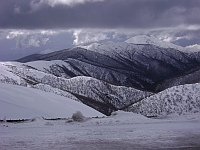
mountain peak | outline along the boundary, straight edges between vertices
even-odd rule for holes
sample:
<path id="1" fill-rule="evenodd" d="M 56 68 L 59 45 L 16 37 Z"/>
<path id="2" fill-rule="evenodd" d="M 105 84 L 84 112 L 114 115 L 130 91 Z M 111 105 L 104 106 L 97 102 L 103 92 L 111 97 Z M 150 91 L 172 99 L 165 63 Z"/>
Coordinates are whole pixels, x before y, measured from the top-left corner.
<path id="1" fill-rule="evenodd" d="M 145 35 L 138 35 L 136 36 L 135 36 L 125 41 L 126 43 L 137 44 L 149 44 L 156 43 L 158 39 L 154 38 L 156 37 Z"/>
<path id="2" fill-rule="evenodd" d="M 104 51 L 112 50 L 117 51 L 119 51 L 121 49 L 129 47 L 127 46 L 140 45 L 144 45 L 148 44 L 156 46 L 163 48 L 172 48 L 180 51 L 187 52 L 185 48 L 174 44 L 172 43 L 161 40 L 153 36 L 147 35 L 138 35 L 129 39 L 124 42 L 113 42 L 109 41 L 101 43 L 93 43 L 88 45 L 82 46 L 81 47 L 86 49 L 95 51 L 95 50 L 99 52 L 99 50 Z"/>
<path id="3" fill-rule="evenodd" d="M 179 50 L 184 51 L 184 48 L 182 47 L 169 42 L 163 41 L 153 36 L 143 35 L 139 35 L 135 36 L 125 41 L 126 43 L 133 44 L 149 44 L 164 48 L 173 48 Z"/>
<path id="4" fill-rule="evenodd" d="M 196 44 L 194 45 L 190 45 L 185 48 L 187 48 L 189 52 L 199 52 L 200 50 L 200 45 Z"/>

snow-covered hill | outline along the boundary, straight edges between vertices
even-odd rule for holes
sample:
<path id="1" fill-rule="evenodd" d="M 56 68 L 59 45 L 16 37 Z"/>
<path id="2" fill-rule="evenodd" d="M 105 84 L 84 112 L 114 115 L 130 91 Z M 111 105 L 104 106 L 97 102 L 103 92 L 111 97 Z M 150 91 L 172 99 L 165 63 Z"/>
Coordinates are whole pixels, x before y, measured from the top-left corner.
<path id="1" fill-rule="evenodd" d="M 72 78 L 67 79 L 62 77 L 58 77 L 44 69 L 44 71 L 40 65 L 40 70 L 32 67 L 33 65 L 34 67 L 38 66 L 37 62 L 32 64 L 32 66 L 28 66 L 27 64 L 12 62 L 3 62 L 5 63 L 0 63 L 0 67 L 3 72 L 7 72 L 4 74 L 0 74 L 1 82 L 25 86 L 32 87 L 46 91 L 55 93 L 55 94 L 64 96 L 71 99 L 77 100 L 77 99 L 90 106 L 105 114 L 109 115 L 112 111 L 124 108 L 152 94 L 153 93 L 137 90 L 133 88 L 121 86 L 115 86 L 105 82 L 99 80 L 94 78 L 83 76 L 79 76 Z M 44 66 L 48 66 L 44 61 Z M 41 66 L 41 61 L 39 63 Z"/>
<path id="2" fill-rule="evenodd" d="M 146 116 L 165 116 L 171 114 L 178 114 L 178 115 L 194 113 L 200 112 L 200 83 L 195 83 L 197 84 L 189 84 L 177 86 L 167 89 L 157 94 L 151 96 L 129 107 L 129 111 L 140 113 Z"/>
<path id="3" fill-rule="evenodd" d="M 132 111 L 136 111 L 145 115 L 150 116 L 163 115 L 167 115 L 171 113 L 176 113 L 180 114 L 188 112 L 198 112 L 200 108 L 198 103 L 199 103 L 196 99 L 200 85 L 196 84 L 191 87 L 188 85 L 179 86 L 170 88 L 152 96 L 153 93 L 137 90 L 133 88 L 122 86 L 116 86 L 100 80 L 90 77 L 83 76 L 79 76 L 71 78 L 63 75 L 61 70 L 59 71 L 57 67 L 60 65 L 67 67 L 68 64 L 64 61 L 58 60 L 54 61 L 39 61 L 26 63 L 8 62 L 1 63 L 2 68 L 0 66 L 2 72 L 0 76 L 1 82 L 14 84 L 26 86 L 35 88 L 43 90 L 43 91 L 52 92 L 58 95 L 61 95 L 74 100 L 80 101 L 87 105 L 92 107 L 101 112 L 107 115 L 109 115 L 112 111 L 124 109 L 132 105 L 134 105 L 127 110 Z M 194 79 L 190 75 L 189 78 Z M 180 97 L 185 94 L 185 97 Z M 149 96 L 149 98 L 145 98 Z"/>
<path id="4" fill-rule="evenodd" d="M 73 113 L 77 111 L 81 111 L 84 115 L 90 117 L 102 116 L 104 115 L 95 110 L 81 103 L 62 96 L 59 96 L 49 92 L 45 92 L 31 88 L 7 84 L 4 84 L 0 83 L 0 120 L 7 119 L 31 119 L 35 117 L 42 117 L 51 119 L 52 118 L 62 118 L 71 117 Z"/>

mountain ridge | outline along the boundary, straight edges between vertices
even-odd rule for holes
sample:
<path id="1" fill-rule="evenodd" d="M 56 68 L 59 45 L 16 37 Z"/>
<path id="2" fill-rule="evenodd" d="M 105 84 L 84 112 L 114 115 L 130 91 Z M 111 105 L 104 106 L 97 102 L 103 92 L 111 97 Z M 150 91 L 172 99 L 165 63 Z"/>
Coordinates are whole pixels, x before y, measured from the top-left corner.
<path id="1" fill-rule="evenodd" d="M 186 74 L 189 71 L 196 68 L 200 65 L 200 53 L 187 53 L 171 48 L 163 48 L 159 47 L 150 44 L 140 45 L 129 44 L 125 43 L 112 43 L 108 45 L 101 44 L 96 47 L 91 46 L 90 48 L 86 49 L 88 47 L 77 47 L 70 49 L 63 50 L 47 54 L 42 55 L 38 55 L 38 54 L 26 57 L 18 60 L 20 62 L 27 62 L 41 60 L 45 60 L 49 61 L 56 60 L 62 60 L 70 64 L 66 67 L 65 65 L 66 74 L 67 76 L 71 75 L 72 77 L 80 75 L 92 77 L 96 78 L 115 85 L 121 85 L 136 88 L 142 90 L 147 90 L 152 92 L 156 91 L 157 84 L 164 82 L 165 80 Z M 68 66 L 72 66 L 69 68 L 74 68 L 72 72 L 70 72 Z M 107 77 L 103 76 L 103 74 L 107 74 Z"/>

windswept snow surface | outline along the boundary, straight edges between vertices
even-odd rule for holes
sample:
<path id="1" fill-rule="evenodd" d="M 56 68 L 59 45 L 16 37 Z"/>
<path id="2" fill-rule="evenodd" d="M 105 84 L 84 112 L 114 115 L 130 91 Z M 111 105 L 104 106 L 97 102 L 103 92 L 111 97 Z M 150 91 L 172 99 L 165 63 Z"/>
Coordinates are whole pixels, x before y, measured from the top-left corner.
<path id="1" fill-rule="evenodd" d="M 60 118 L 71 117 L 73 113 L 77 111 L 81 111 L 85 116 L 90 117 L 103 116 L 102 114 L 95 110 L 81 103 L 65 97 L 53 94 L 54 93 L 45 92 L 38 90 L 30 88 L 12 85 L 2 84 L 0 82 L 0 119 L 30 119 L 35 117 L 56 118 Z"/>
<path id="2" fill-rule="evenodd" d="M 162 119 L 150 119 L 140 115 L 132 113 L 127 113 L 120 111 L 109 117 L 90 119 L 84 122 L 70 122 L 63 120 L 53 121 L 41 120 L 37 120 L 33 122 L 20 123 L 16 124 L 10 123 L 0 123 L 0 150 L 20 150 L 25 149 L 34 150 L 38 149 L 42 150 L 51 149 L 76 150 L 123 150 L 133 150 L 154 149 L 158 150 L 163 149 L 200 149 L 200 119 L 199 114 L 194 114 L 191 116 L 174 117 Z"/>

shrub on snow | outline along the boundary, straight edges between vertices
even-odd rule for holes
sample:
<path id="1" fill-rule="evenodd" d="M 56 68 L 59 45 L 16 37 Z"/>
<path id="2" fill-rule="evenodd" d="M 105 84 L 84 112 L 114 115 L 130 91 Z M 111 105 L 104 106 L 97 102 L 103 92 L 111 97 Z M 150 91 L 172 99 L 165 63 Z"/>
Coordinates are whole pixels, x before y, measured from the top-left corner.
<path id="1" fill-rule="evenodd" d="M 78 111 L 72 115 L 73 122 L 74 121 L 75 121 L 79 122 L 84 121 L 85 117 L 83 115 L 80 111 Z"/>

